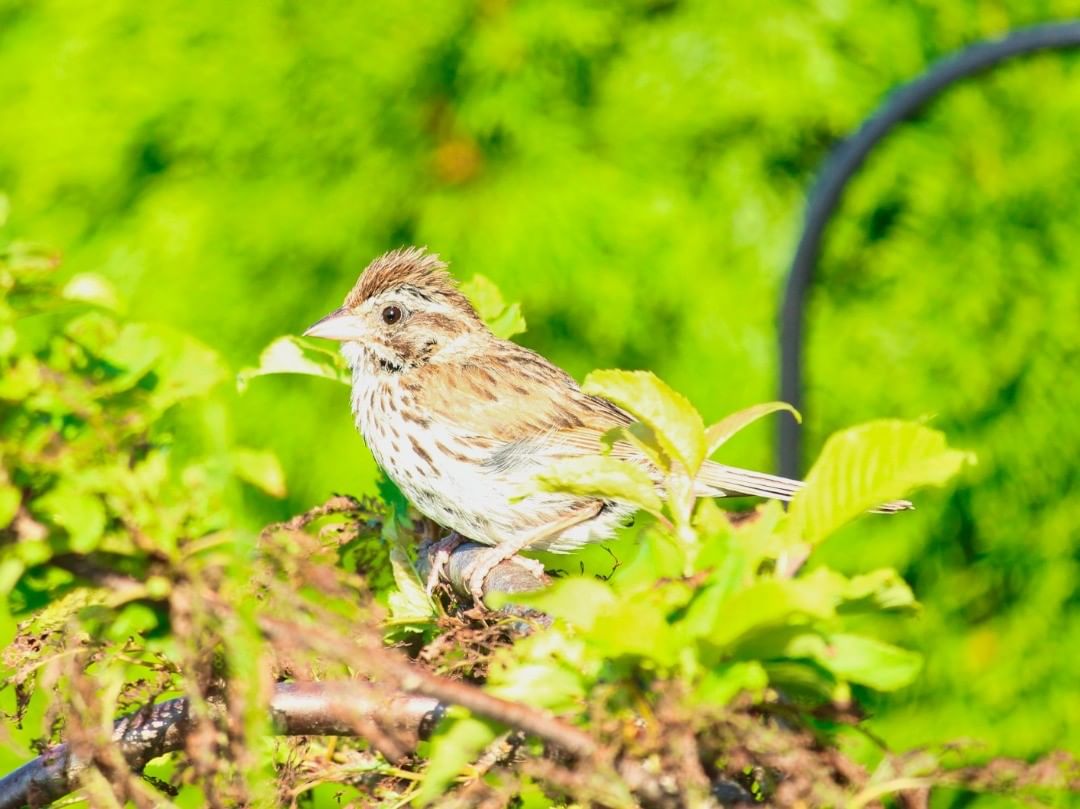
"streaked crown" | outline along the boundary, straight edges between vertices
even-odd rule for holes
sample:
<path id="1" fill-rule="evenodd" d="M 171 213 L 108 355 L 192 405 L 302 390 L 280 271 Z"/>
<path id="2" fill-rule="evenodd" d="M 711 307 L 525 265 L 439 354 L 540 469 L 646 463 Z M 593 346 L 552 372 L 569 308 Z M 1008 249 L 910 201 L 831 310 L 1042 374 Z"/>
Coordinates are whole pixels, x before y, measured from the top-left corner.
<path id="1" fill-rule="evenodd" d="M 428 252 L 425 248 L 412 246 L 395 249 L 375 259 L 367 266 L 352 289 L 345 298 L 344 306 L 351 309 L 358 307 L 366 301 L 392 291 L 412 293 L 422 298 L 447 304 L 478 319 L 471 304 L 458 288 L 455 280 L 448 271 L 446 263 L 436 254 Z"/>

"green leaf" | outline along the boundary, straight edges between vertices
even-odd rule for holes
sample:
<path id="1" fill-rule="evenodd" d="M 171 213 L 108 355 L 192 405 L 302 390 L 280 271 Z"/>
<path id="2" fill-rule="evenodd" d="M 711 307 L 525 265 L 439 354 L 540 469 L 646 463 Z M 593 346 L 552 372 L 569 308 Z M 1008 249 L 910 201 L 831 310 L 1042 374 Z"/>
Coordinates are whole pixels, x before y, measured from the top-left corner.
<path id="1" fill-rule="evenodd" d="M 200 341 L 178 332 L 164 328 L 155 328 L 152 333 L 161 338 L 163 346 L 161 358 L 155 368 L 160 380 L 151 397 L 155 406 L 163 411 L 177 402 L 202 396 L 207 393 L 225 377 L 225 366 L 218 354 Z"/>
<path id="2" fill-rule="evenodd" d="M 158 625 L 158 617 L 154 610 L 148 605 L 136 602 L 127 604 L 116 613 L 105 629 L 106 636 L 116 642 L 121 642 L 127 638 L 144 634 Z"/>
<path id="3" fill-rule="evenodd" d="M 12 556 L 0 560 L 0 622 L 6 617 L 7 603 L 7 597 L 25 571 L 26 566 L 22 560 Z"/>
<path id="4" fill-rule="evenodd" d="M 281 498 L 287 495 L 285 473 L 277 456 L 271 451 L 240 447 L 232 450 L 231 457 L 234 472 L 241 479 L 255 486 L 264 492 L 274 497 Z"/>
<path id="5" fill-rule="evenodd" d="M 638 420 L 629 425 L 612 428 L 606 431 L 601 437 L 600 442 L 606 454 L 609 454 L 616 443 L 623 441 L 635 447 L 651 460 L 657 468 L 666 472 L 670 469 L 670 459 L 660 445 L 654 430 Z"/>
<path id="6" fill-rule="evenodd" d="M 426 805 L 443 796 L 447 787 L 478 754 L 485 747 L 493 742 L 497 736 L 497 731 L 492 723 L 469 716 L 447 718 L 436 732 L 431 741 L 431 753 L 416 800 L 421 805 Z"/>
<path id="7" fill-rule="evenodd" d="M 650 600 L 639 598 L 624 598 L 602 613 L 602 620 L 596 621 L 588 635 L 591 648 L 608 658 L 627 656 L 640 657 L 669 667 L 675 663 L 680 647 L 677 634 L 668 622 L 662 605 Z"/>
<path id="8" fill-rule="evenodd" d="M 122 302 L 114 286 L 104 277 L 94 273 L 79 273 L 72 277 L 65 285 L 60 296 L 68 300 L 94 304 L 114 312 L 122 310 Z"/>
<path id="9" fill-rule="evenodd" d="M 17 514 L 21 501 L 21 495 L 19 489 L 6 483 L 0 484 L 0 529 L 6 528 L 10 524 Z"/>
<path id="10" fill-rule="evenodd" d="M 507 595 L 493 593 L 491 606 L 497 608 L 509 602 L 534 608 L 554 618 L 561 618 L 571 625 L 586 630 L 592 629 L 599 617 L 614 608 L 618 601 L 610 585 L 600 580 L 578 577 L 568 577 L 560 580 L 545 590 Z"/>
<path id="11" fill-rule="evenodd" d="M 684 396 L 675 391 L 649 371 L 598 370 L 589 374 L 583 385 L 584 392 L 608 399 L 629 412 L 654 431 L 660 444 L 669 455 L 683 464 L 688 473 L 696 473 L 705 457 L 706 449 L 704 425 L 700 415 Z"/>
<path id="12" fill-rule="evenodd" d="M 535 491 L 548 492 L 562 492 L 591 497 L 609 498 L 632 503 L 655 513 L 662 509 L 662 503 L 652 479 L 644 469 L 630 462 L 606 456 L 598 455 L 559 459 L 534 477 Z M 523 496 L 533 493 L 529 490 Z"/>
<path id="13" fill-rule="evenodd" d="M 844 613 L 853 613 L 871 611 L 916 609 L 919 605 L 910 587 L 894 569 L 888 568 L 853 577 L 849 582 L 843 593 L 844 600 L 839 609 Z"/>
<path id="14" fill-rule="evenodd" d="M 808 619 L 827 619 L 833 617 L 839 597 L 838 587 L 844 583 L 841 576 L 839 583 L 830 576 L 816 575 L 821 571 L 803 579 L 787 580 L 768 579 L 760 581 L 738 592 L 714 607 L 711 627 L 698 619 L 698 626 L 707 629 L 704 638 L 716 646 L 729 646 L 749 633 L 762 628 Z"/>
<path id="15" fill-rule="evenodd" d="M 54 524 L 64 528 L 70 537 L 70 549 L 77 553 L 89 553 L 96 548 L 103 534 L 106 523 L 106 513 L 102 501 L 95 495 L 77 490 L 69 486 L 62 484 L 33 502 L 34 510 Z"/>
<path id="16" fill-rule="evenodd" d="M 123 328 L 112 343 L 107 346 L 102 353 L 103 358 L 121 371 L 118 375 L 110 380 L 109 387 L 115 391 L 123 391 L 133 386 L 152 369 L 159 360 L 163 351 L 162 341 L 147 328 L 139 325 L 130 325 Z"/>
<path id="17" fill-rule="evenodd" d="M 507 339 L 526 330 L 526 324 L 519 304 L 515 303 L 507 305 L 500 290 L 489 278 L 478 274 L 469 281 L 462 284 L 460 290 L 470 301 L 483 321 L 496 336 Z"/>
<path id="18" fill-rule="evenodd" d="M 494 695 L 515 702 L 519 702 L 558 712 L 568 712 L 580 707 L 584 694 L 584 687 L 581 674 L 563 663 L 553 660 L 520 663 L 507 670 L 498 682 L 492 683 L 489 678 L 487 690 Z"/>
<path id="19" fill-rule="evenodd" d="M 805 488 L 796 495 L 791 504 L 789 524 L 790 536 L 812 544 L 818 543 L 850 520 L 883 503 L 901 497 L 918 486 L 944 484 L 965 465 L 974 461 L 973 454 L 948 448 L 944 434 L 916 423 L 882 419 L 846 430 L 831 436 L 807 478 Z"/>
<path id="20" fill-rule="evenodd" d="M 435 607 L 413 564 L 400 541 L 393 541 L 389 553 L 392 573 L 397 589 L 389 594 L 388 603 L 394 624 L 403 623 L 407 624 L 425 621 L 435 615 Z"/>
<path id="21" fill-rule="evenodd" d="M 103 358 L 123 371 L 108 384 L 115 391 L 126 390 L 145 377 L 150 371 L 154 371 L 156 380 L 150 398 L 155 408 L 162 412 L 181 400 L 199 397 L 210 391 L 224 377 L 225 367 L 217 353 L 194 338 L 165 326 L 142 324 L 128 324 L 102 351 Z M 97 320 L 87 317 L 72 325 L 86 334 L 90 333 Z"/>
<path id="22" fill-rule="evenodd" d="M 739 411 L 728 416 L 707 428 L 705 434 L 707 447 L 706 455 L 710 456 L 732 437 L 750 424 L 766 416 L 779 411 L 786 411 L 791 413 L 797 421 L 801 423 L 801 415 L 792 405 L 777 401 L 755 405 Z"/>
<path id="23" fill-rule="evenodd" d="M 872 638 L 846 634 L 837 634 L 829 636 L 823 652 L 818 657 L 819 662 L 841 679 L 873 688 L 880 691 L 892 691 L 903 687 L 914 681 L 922 667 L 922 655 Z"/>
<path id="24" fill-rule="evenodd" d="M 505 310 L 496 317 L 487 320 L 487 325 L 496 336 L 504 339 L 508 339 L 518 334 L 526 331 L 526 323 L 519 303 L 514 303 L 507 306 Z"/>
<path id="25" fill-rule="evenodd" d="M 338 352 L 326 348 L 311 338 L 285 336 L 275 340 L 261 353 L 257 367 L 244 369 L 238 374 L 237 383 L 239 390 L 243 391 L 252 378 L 275 374 L 298 374 L 314 376 L 348 384 L 351 380 L 351 373 L 344 360 Z"/>
<path id="26" fill-rule="evenodd" d="M 707 670 L 694 692 L 695 702 L 719 706 L 726 705 L 740 693 L 748 691 L 757 699 L 761 696 L 768 685 L 768 675 L 760 663 L 756 661 L 740 661 L 724 664 Z"/>

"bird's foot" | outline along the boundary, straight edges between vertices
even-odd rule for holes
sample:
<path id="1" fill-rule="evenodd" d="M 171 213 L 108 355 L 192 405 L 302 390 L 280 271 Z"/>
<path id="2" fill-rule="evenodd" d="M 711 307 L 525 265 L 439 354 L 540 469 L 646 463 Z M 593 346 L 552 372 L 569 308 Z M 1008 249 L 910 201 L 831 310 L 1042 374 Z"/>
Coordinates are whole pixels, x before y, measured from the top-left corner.
<path id="1" fill-rule="evenodd" d="M 450 555 L 457 547 L 466 541 L 456 531 L 452 533 L 428 546 L 427 552 L 430 556 L 430 565 L 426 582 L 426 593 L 431 596 L 446 571 Z"/>
<path id="2" fill-rule="evenodd" d="M 467 588 L 475 604 L 479 607 L 483 608 L 484 585 L 491 571 L 504 562 L 512 559 L 518 564 L 528 569 L 536 575 L 538 579 L 543 580 L 545 573 L 543 565 L 537 560 L 516 555 L 517 548 L 494 546 L 478 554 L 476 558 L 466 566 L 463 572 L 463 578 Z"/>

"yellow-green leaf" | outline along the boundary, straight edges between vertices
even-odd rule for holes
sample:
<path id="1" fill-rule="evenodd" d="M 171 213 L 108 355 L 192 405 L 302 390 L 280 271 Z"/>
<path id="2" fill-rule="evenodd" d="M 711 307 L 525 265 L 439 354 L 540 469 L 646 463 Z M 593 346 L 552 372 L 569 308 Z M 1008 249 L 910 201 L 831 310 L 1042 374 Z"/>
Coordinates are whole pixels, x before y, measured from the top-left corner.
<path id="1" fill-rule="evenodd" d="M 414 566 L 400 542 L 392 542 L 390 549 L 390 560 L 392 572 L 397 589 L 389 594 L 388 603 L 393 618 L 392 623 L 413 623 L 427 619 L 435 615 L 435 608 Z"/>
<path id="2" fill-rule="evenodd" d="M 470 300 L 478 314 L 496 336 L 507 339 L 526 330 L 526 324 L 518 303 L 506 304 L 501 292 L 491 280 L 484 276 L 477 274 L 469 281 L 462 284 L 460 290 Z"/>
<path id="3" fill-rule="evenodd" d="M 580 706 L 585 694 L 581 673 L 560 659 L 554 657 L 548 660 L 518 663 L 508 670 L 498 682 L 492 683 L 489 678 L 487 686 L 489 693 L 501 698 L 559 712 L 569 712 Z"/>
<path id="4" fill-rule="evenodd" d="M 790 535 L 811 544 L 818 543 L 850 520 L 881 504 L 901 497 L 919 486 L 944 484 L 967 464 L 975 462 L 971 453 L 948 448 L 944 433 L 919 424 L 895 420 L 879 420 L 846 430 L 831 436 L 806 480 L 806 486 L 792 500 L 789 522 Z"/>
<path id="5" fill-rule="evenodd" d="M 606 456 L 599 455 L 559 459 L 535 477 L 535 491 L 552 492 L 562 492 L 584 496 L 618 500 L 634 504 L 655 513 L 661 510 L 662 504 L 654 483 L 646 471 L 633 463 Z"/>
<path id="6" fill-rule="evenodd" d="M 616 443 L 623 441 L 635 447 L 651 460 L 658 469 L 667 472 L 670 467 L 670 460 L 659 443 L 654 430 L 640 421 L 635 421 L 629 425 L 612 428 L 605 432 L 600 439 L 602 445 L 609 453 Z"/>
<path id="7" fill-rule="evenodd" d="M 729 646 L 749 633 L 768 627 L 791 623 L 793 618 L 814 619 L 833 618 L 845 580 L 825 570 L 802 579 L 789 580 L 769 579 L 761 580 L 738 592 L 713 607 L 713 619 L 711 627 L 699 617 L 695 624 L 708 641 L 718 646 Z"/>
<path id="8" fill-rule="evenodd" d="M 420 789 L 415 801 L 422 806 L 444 796 L 447 787 L 480 752 L 483 748 L 495 740 L 498 732 L 492 723 L 466 715 L 447 718 L 431 740 L 431 752 Z"/>
<path id="9" fill-rule="evenodd" d="M 65 529 L 69 536 L 71 550 L 77 553 L 89 553 L 96 548 L 103 534 L 106 524 L 106 511 L 100 498 L 91 493 L 80 491 L 70 486 L 62 484 L 34 502 L 34 510 L 55 524 Z"/>
<path id="10" fill-rule="evenodd" d="M 0 483 L 0 529 L 6 528 L 16 516 L 21 502 L 21 494 L 17 488 L 7 483 Z"/>
<path id="11" fill-rule="evenodd" d="M 727 662 L 711 670 L 706 671 L 694 692 L 694 701 L 720 706 L 726 705 L 739 694 L 749 691 L 757 700 L 768 686 L 768 674 L 758 661 Z"/>
<path id="12" fill-rule="evenodd" d="M 491 605 L 496 608 L 508 603 L 520 604 L 533 608 L 554 618 L 560 618 L 580 629 L 591 630 L 599 618 L 617 606 L 618 600 L 611 586 L 601 580 L 578 577 L 568 577 L 558 581 L 552 586 L 542 590 L 511 594 L 492 594 Z"/>
<path id="13" fill-rule="evenodd" d="M 744 409 L 730 415 L 707 428 L 706 433 L 707 455 L 710 456 L 732 437 L 747 426 L 767 415 L 780 411 L 786 411 L 792 414 L 796 421 L 801 422 L 801 415 L 794 407 L 784 402 L 777 401 L 755 405 Z"/>
<path id="14" fill-rule="evenodd" d="M 663 450 L 683 465 L 690 474 L 696 473 L 706 455 L 706 446 L 704 425 L 700 415 L 685 397 L 675 391 L 649 371 L 598 370 L 589 374 L 583 385 L 585 392 L 608 399 L 629 412 L 654 431 Z"/>
<path id="15" fill-rule="evenodd" d="M 243 369 L 238 375 L 237 382 L 238 388 L 243 391 L 252 378 L 275 374 L 296 374 L 309 375 L 349 384 L 351 380 L 351 373 L 343 358 L 337 351 L 330 350 L 317 343 L 313 339 L 291 336 L 285 336 L 275 340 L 261 353 L 257 367 Z"/>
<path id="16" fill-rule="evenodd" d="M 269 495 L 279 498 L 284 497 L 287 493 L 284 471 L 277 456 L 271 451 L 240 447 L 232 450 L 231 455 L 234 473 L 241 479 L 255 486 Z"/>
<path id="17" fill-rule="evenodd" d="M 891 568 L 875 570 L 869 573 L 855 576 L 850 580 L 843 595 L 844 601 L 840 608 L 840 612 L 851 613 L 863 611 L 876 612 L 886 610 L 915 610 L 919 606 L 910 587 L 897 571 Z"/>
<path id="18" fill-rule="evenodd" d="M 121 311 L 122 307 L 120 296 L 113 284 L 101 275 L 94 273 L 79 273 L 72 277 L 63 288 L 60 295 L 65 299 L 94 304 L 114 312 Z"/>
<path id="19" fill-rule="evenodd" d="M 872 638 L 847 634 L 835 634 L 828 637 L 826 645 L 818 657 L 820 663 L 841 679 L 883 691 L 892 691 L 908 685 L 915 679 L 922 667 L 922 655 Z"/>

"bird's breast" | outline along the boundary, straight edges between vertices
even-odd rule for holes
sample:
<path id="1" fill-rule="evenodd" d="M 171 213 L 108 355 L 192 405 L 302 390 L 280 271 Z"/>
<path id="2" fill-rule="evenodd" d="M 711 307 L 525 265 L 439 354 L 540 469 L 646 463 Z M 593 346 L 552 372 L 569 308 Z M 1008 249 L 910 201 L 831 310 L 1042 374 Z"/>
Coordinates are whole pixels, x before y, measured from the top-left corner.
<path id="1" fill-rule="evenodd" d="M 521 500 L 522 490 L 548 459 L 528 441 L 500 442 L 493 438 L 469 434 L 419 409 L 411 392 L 394 377 L 354 379 L 352 401 L 355 423 L 378 464 L 422 514 L 470 539 L 491 545 L 538 532 L 583 503 L 577 496 L 557 494 L 537 494 Z M 535 546 L 565 552 L 583 544 L 608 537 L 633 508 L 607 509 L 599 516 L 558 536 L 546 537 Z"/>

